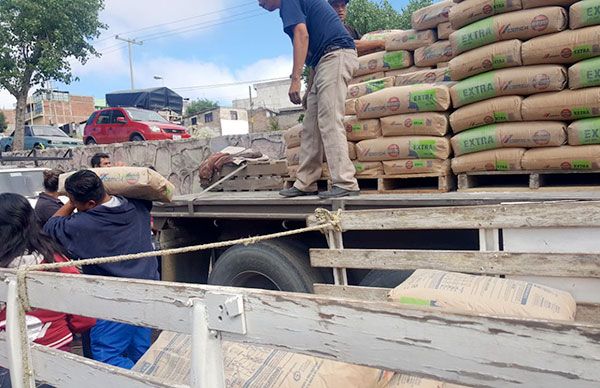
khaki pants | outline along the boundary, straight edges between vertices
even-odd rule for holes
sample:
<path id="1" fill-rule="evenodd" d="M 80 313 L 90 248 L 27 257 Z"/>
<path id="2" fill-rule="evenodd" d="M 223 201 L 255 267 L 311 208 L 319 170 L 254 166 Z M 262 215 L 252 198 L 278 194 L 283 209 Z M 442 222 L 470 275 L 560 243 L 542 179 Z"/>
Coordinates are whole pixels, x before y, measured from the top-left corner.
<path id="1" fill-rule="evenodd" d="M 321 177 L 322 172 L 323 152 L 325 153 L 330 171 L 333 185 L 348 190 L 359 190 L 358 184 L 355 178 L 355 168 L 349 157 L 346 135 L 343 121 L 348 84 L 358 66 L 356 50 L 344 49 L 332 52 L 324 56 L 316 66 L 313 84 L 307 99 L 307 110 L 304 117 L 300 155 L 300 162 L 294 186 L 303 191 L 317 191 L 316 181 Z"/>

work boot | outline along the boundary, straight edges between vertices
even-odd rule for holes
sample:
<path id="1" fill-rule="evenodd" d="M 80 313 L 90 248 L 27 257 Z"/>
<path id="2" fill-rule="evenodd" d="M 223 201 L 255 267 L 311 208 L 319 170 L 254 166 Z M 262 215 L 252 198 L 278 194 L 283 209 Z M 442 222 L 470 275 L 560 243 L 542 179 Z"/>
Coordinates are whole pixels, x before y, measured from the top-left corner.
<path id="1" fill-rule="evenodd" d="M 337 186 L 333 186 L 331 190 L 323 192 L 318 193 L 319 198 L 324 199 L 338 198 L 342 197 L 351 196 L 357 196 L 360 194 L 360 190 L 353 191 L 351 190 L 347 190 Z"/>
<path id="2" fill-rule="evenodd" d="M 318 194 L 319 193 L 315 191 L 313 192 L 306 192 L 299 189 L 295 187 L 290 187 L 292 188 L 281 190 L 279 193 L 281 196 L 290 198 L 302 196 L 313 196 Z"/>

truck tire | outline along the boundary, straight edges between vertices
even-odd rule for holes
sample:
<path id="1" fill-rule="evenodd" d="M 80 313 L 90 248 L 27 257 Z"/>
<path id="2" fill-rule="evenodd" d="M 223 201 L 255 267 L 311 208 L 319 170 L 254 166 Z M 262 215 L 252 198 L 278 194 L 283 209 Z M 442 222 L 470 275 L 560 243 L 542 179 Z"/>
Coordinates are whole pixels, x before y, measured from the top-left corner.
<path id="1" fill-rule="evenodd" d="M 313 284 L 322 282 L 322 278 L 317 270 L 310 267 L 308 257 L 299 250 L 290 244 L 278 241 L 270 241 L 247 246 L 237 245 L 230 248 L 219 257 L 209 277 L 208 284 L 213 285 L 266 289 L 292 292 L 313 293 Z"/>
<path id="2" fill-rule="evenodd" d="M 363 279 L 360 283 L 360 286 L 366 287 L 387 288 L 394 288 L 404 282 L 407 278 L 411 276 L 414 271 L 410 270 L 397 271 L 391 270 L 371 270 Z"/>

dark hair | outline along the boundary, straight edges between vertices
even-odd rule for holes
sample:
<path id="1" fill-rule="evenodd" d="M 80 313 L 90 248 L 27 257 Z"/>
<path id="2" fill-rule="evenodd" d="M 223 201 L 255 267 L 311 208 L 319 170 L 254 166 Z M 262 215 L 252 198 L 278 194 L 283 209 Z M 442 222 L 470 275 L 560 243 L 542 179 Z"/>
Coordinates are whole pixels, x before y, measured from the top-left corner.
<path id="1" fill-rule="evenodd" d="M 25 197 L 18 194 L 10 193 L 4 193 L 0 195 L 0 242 L 0 267 L 7 267 L 14 259 L 26 254 L 30 254 L 36 252 L 43 256 L 46 262 L 54 262 L 54 255 L 63 251 L 50 237 L 41 230 L 32 207 Z"/>
<path id="2" fill-rule="evenodd" d="M 100 152 L 102 153 L 97 153 L 94 155 L 92 157 L 90 161 L 91 167 L 93 168 L 100 167 L 101 159 L 108 159 L 110 158 L 109 154 Z"/>
<path id="3" fill-rule="evenodd" d="M 92 200 L 98 202 L 103 199 L 106 194 L 104 186 L 100 178 L 93 172 L 89 170 L 80 170 L 67 178 L 65 182 L 65 191 L 72 196 L 75 201 L 84 203 Z"/>
<path id="4" fill-rule="evenodd" d="M 64 173 L 62 170 L 56 169 L 51 170 L 45 170 L 43 173 L 44 182 L 43 183 L 45 189 L 49 192 L 53 192 L 53 193 L 58 191 L 59 180 L 59 176 Z"/>

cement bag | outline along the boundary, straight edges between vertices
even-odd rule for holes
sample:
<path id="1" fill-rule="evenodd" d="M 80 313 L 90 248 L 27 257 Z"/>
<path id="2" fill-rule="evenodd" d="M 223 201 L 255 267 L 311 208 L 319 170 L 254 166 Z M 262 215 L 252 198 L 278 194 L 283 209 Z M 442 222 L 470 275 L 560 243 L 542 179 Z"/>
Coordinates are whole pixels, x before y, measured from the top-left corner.
<path id="1" fill-rule="evenodd" d="M 386 77 L 397 77 L 395 76 L 411 73 L 418 71 L 429 69 L 433 68 L 431 67 L 420 67 L 413 66 L 403 69 L 399 69 L 390 71 L 386 71 L 385 74 Z"/>
<path id="2" fill-rule="evenodd" d="M 449 18 L 452 27 L 456 30 L 473 23 L 479 20 L 487 18 L 494 15 L 515 11 L 522 9 L 521 0 L 507 0 L 503 1 L 491 0 L 469 0 L 456 5 L 450 9 Z"/>
<path id="3" fill-rule="evenodd" d="M 348 148 L 348 152 L 350 160 L 356 160 L 357 158 L 356 144 L 352 142 L 347 142 Z"/>
<path id="4" fill-rule="evenodd" d="M 569 77 L 569 88 L 573 90 L 577 89 L 593 87 L 594 86 L 600 86 L 600 57 L 598 57 L 579 62 L 570 67 L 568 71 Z"/>
<path id="5" fill-rule="evenodd" d="M 378 177 L 384 174 L 383 164 L 380 162 L 369 162 L 353 161 L 356 172 L 355 176 L 360 177 Z"/>
<path id="6" fill-rule="evenodd" d="M 387 51 L 406 50 L 412 50 L 432 44 L 437 40 L 437 32 L 434 30 L 417 31 L 413 30 L 408 30 L 404 31 L 400 31 L 386 36 L 385 42 L 385 47 Z"/>
<path id="7" fill-rule="evenodd" d="M 361 119 L 376 118 L 407 113 L 445 111 L 449 108 L 450 102 L 450 96 L 448 87 L 441 85 L 413 85 L 409 86 L 401 86 L 389 88 L 361 97 L 357 100 L 356 107 L 357 116 Z"/>
<path id="8" fill-rule="evenodd" d="M 443 40 L 448 40 L 450 34 L 454 32 L 455 31 L 452 27 L 449 21 L 444 23 L 442 23 L 437 26 L 437 31 L 438 39 Z"/>
<path id="9" fill-rule="evenodd" d="M 173 197 L 175 188 L 173 184 L 157 172 L 151 169 L 143 167 L 134 167 L 124 166 L 122 167 L 96 168 L 89 169 L 98 175 L 102 181 L 107 192 L 112 195 L 120 195 L 128 198 L 152 201 L 167 202 L 171 202 Z M 74 172 L 59 175 L 59 193 L 65 194 L 65 180 L 74 173 Z"/>
<path id="10" fill-rule="evenodd" d="M 432 174 L 447 175 L 450 170 L 450 160 L 428 159 L 410 159 L 406 160 L 387 161 L 383 162 L 383 168 L 386 175 L 422 174 Z"/>
<path id="11" fill-rule="evenodd" d="M 450 154 L 450 145 L 448 139 L 441 137 L 415 136 L 410 136 L 406 137 L 389 137 L 362 141 L 356 144 L 357 154 L 358 160 L 363 162 L 376 161 L 384 161 L 404 159 L 447 159 Z"/>
<path id="12" fill-rule="evenodd" d="M 600 26 L 594 26 L 575 30 L 568 30 L 554 34 L 535 38 L 523 43 L 522 50 L 522 60 L 524 65 L 541 64 L 546 63 L 563 64 L 569 64 L 577 62 L 584 59 L 600 56 Z"/>
<path id="13" fill-rule="evenodd" d="M 404 282 L 389 293 L 388 300 L 402 304 L 423 306 L 439 310 L 450 310 L 495 315 L 552 320 L 575 321 L 576 303 L 572 296 L 567 292 L 528 282 L 487 276 L 478 276 L 434 270 L 418 269 Z"/>
<path id="14" fill-rule="evenodd" d="M 393 77 L 386 77 L 384 78 L 351 85 L 349 86 L 347 94 L 347 98 L 350 99 L 356 98 L 375 92 L 381 90 L 385 88 L 394 86 L 395 78 Z"/>
<path id="15" fill-rule="evenodd" d="M 515 39 L 500 42 L 484 46 L 467 52 L 453 58 L 449 64 L 449 71 L 450 79 L 454 81 L 458 81 L 478 74 L 497 69 L 522 66 L 521 52 L 522 42 Z"/>
<path id="16" fill-rule="evenodd" d="M 419 9 L 412 13 L 411 20 L 412 28 L 416 30 L 423 30 L 436 27 L 439 23 L 449 22 L 449 10 L 455 5 L 453 1 L 440 1 L 442 2 L 435 3 L 429 6 Z"/>
<path id="17" fill-rule="evenodd" d="M 456 156 L 487 150 L 502 148 L 530 148 L 559 146 L 566 143 L 566 125 L 561 122 L 520 122 L 518 123 L 502 123 L 489 125 L 468 130 L 455 135 L 451 140 L 452 147 Z"/>
<path id="18" fill-rule="evenodd" d="M 429 379 L 401 374 L 395 373 L 391 379 L 385 387 L 386 388 L 467 388 L 469 387 Z"/>
<path id="19" fill-rule="evenodd" d="M 449 62 L 440 62 L 436 64 L 436 68 L 439 69 L 443 69 L 441 68 L 445 69 L 449 67 Z"/>
<path id="20" fill-rule="evenodd" d="M 389 36 L 397 34 L 402 32 L 405 30 L 377 30 L 379 31 L 375 31 L 367 33 L 362 36 L 361 40 L 369 41 L 373 41 L 386 40 Z"/>
<path id="21" fill-rule="evenodd" d="M 523 102 L 522 109 L 522 115 L 523 119 L 528 121 L 541 120 L 575 120 L 585 118 L 600 116 L 600 87 L 575 90 L 567 90 L 555 93 L 550 93 L 527 97 Z"/>
<path id="22" fill-rule="evenodd" d="M 401 51 L 385 52 L 379 52 L 365 55 L 358 58 L 359 63 L 359 67 L 355 72 L 354 76 L 359 76 L 383 71 L 399 69 L 408 67 L 413 64 L 412 54 L 407 51 L 399 50 Z"/>
<path id="23" fill-rule="evenodd" d="M 418 113 L 398 115 L 381 118 L 381 131 L 384 137 L 399 136 L 420 135 L 443 136 L 448 132 L 448 117 L 446 113 L 425 112 L 423 113 Z"/>
<path id="24" fill-rule="evenodd" d="M 593 25 L 597 25 L 600 24 L 600 5 L 597 0 L 583 0 L 575 3 L 570 7 L 569 12 L 570 28 L 575 29 Z"/>
<path id="25" fill-rule="evenodd" d="M 540 7 L 553 6 L 561 6 L 566 7 L 580 0 L 522 0 L 522 4 L 524 9 L 536 8 Z"/>
<path id="26" fill-rule="evenodd" d="M 357 77 L 352 78 L 349 82 L 349 85 L 351 85 L 379 79 L 385 78 L 385 74 L 383 71 L 379 71 L 381 72 L 378 72 Z"/>
<path id="27" fill-rule="evenodd" d="M 357 99 L 347 99 L 345 103 L 345 115 L 356 115 L 356 110 L 355 108 Z"/>
<path id="28" fill-rule="evenodd" d="M 557 65 L 537 65 L 527 67 L 503 69 L 481 74 L 461 81 L 450 89 L 452 99 L 454 107 L 456 108 L 479 101 L 501 96 L 512 95 L 528 95 L 546 92 L 563 90 L 567 82 L 566 70 L 563 66 Z"/>
<path id="29" fill-rule="evenodd" d="M 416 66 L 432 66 L 437 64 L 441 62 L 445 62 L 450 61 L 454 57 L 451 45 L 448 40 L 441 40 L 431 45 L 419 48 L 415 50 L 414 55 L 414 61 Z"/>
<path id="30" fill-rule="evenodd" d="M 301 136 L 303 128 L 303 124 L 297 124 L 284 132 L 284 141 L 287 148 L 299 147 L 301 143 Z"/>
<path id="31" fill-rule="evenodd" d="M 568 146 L 548 148 L 544 148 L 528 150 L 523 157 L 522 164 L 523 168 L 529 170 L 596 170 L 600 169 L 600 145 L 585 145 L 583 146 Z"/>
<path id="32" fill-rule="evenodd" d="M 299 166 L 297 165 L 292 166 L 288 165 L 287 168 L 287 172 L 288 176 L 292 178 L 296 178 L 297 174 L 297 171 Z"/>
<path id="33" fill-rule="evenodd" d="M 347 139 L 353 142 L 370 139 L 376 138 L 382 135 L 381 129 L 380 120 L 376 119 L 359 120 L 356 116 L 344 116 L 344 126 L 346 131 Z"/>
<path id="34" fill-rule="evenodd" d="M 395 85 L 400 86 L 422 84 L 430 84 L 442 82 L 450 82 L 450 77 L 449 72 L 447 68 L 443 68 L 441 69 L 431 69 L 418 71 L 411 73 L 404 74 L 396 76 Z"/>
<path id="35" fill-rule="evenodd" d="M 507 148 L 505 149 L 498 149 L 483 151 L 456 157 L 452 159 L 452 169 L 455 174 L 470 172 L 493 171 L 517 171 L 522 169 L 521 165 L 521 161 L 526 149 L 524 148 Z"/>
<path id="36" fill-rule="evenodd" d="M 450 35 L 449 39 L 452 45 L 455 55 L 499 41 L 514 39 L 526 40 L 539 36 L 553 33 L 561 31 L 565 29 L 568 21 L 565 8 L 559 7 L 546 7 L 529 10 L 525 10 L 493 16 L 479 21 L 462 28 Z"/>
<path id="37" fill-rule="evenodd" d="M 600 144 L 600 118 L 591 118 L 589 119 L 585 119 L 572 122 L 567 128 L 568 142 L 569 145 L 587 145 Z"/>
<path id="38" fill-rule="evenodd" d="M 322 171 L 321 178 L 327 179 L 331 178 L 331 173 L 329 169 L 329 167 L 327 163 L 323 163 L 322 166 Z"/>
<path id="39" fill-rule="evenodd" d="M 300 146 L 299 146 L 291 148 L 287 148 L 285 151 L 285 156 L 287 161 L 287 165 L 290 166 L 294 166 L 299 165 Z"/>
<path id="40" fill-rule="evenodd" d="M 522 121 L 521 109 L 523 97 L 517 96 L 504 96 L 482 101 L 459 108 L 450 115 L 450 124 L 454 133 L 458 133 L 468 129 L 496 123 Z"/>

